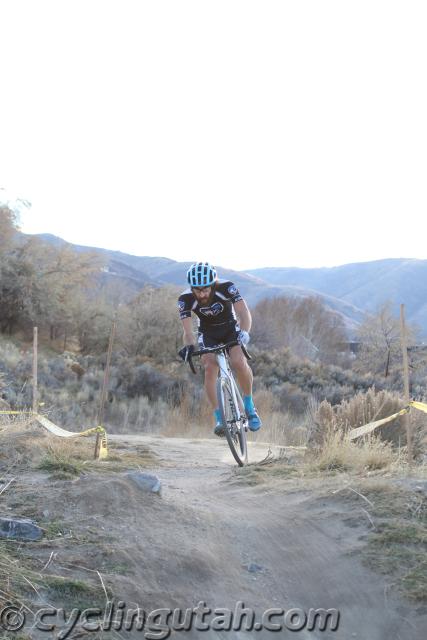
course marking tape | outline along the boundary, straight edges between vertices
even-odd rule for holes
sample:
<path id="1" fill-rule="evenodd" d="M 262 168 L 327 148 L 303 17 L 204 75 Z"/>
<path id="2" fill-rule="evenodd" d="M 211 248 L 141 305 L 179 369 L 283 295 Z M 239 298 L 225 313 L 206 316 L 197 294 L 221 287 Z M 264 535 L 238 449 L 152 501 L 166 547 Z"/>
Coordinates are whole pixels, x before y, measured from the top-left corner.
<path id="1" fill-rule="evenodd" d="M 359 427 L 355 428 L 348 432 L 347 436 L 351 440 L 371 432 L 380 426 L 390 422 L 394 420 L 398 417 L 405 414 L 409 411 L 409 407 L 405 407 L 405 408 L 394 414 L 386 418 L 375 421 Z"/>
<path id="2" fill-rule="evenodd" d="M 99 458 L 106 458 L 108 455 L 108 448 L 107 433 L 104 427 L 100 426 L 90 428 L 80 432 L 71 432 L 60 427 L 52 422 L 46 417 L 31 411 L 0 411 L 0 414 L 7 415 L 12 415 L 27 414 L 33 415 L 34 419 L 43 427 L 56 436 L 69 438 L 74 437 L 88 436 L 95 434 L 101 434 L 101 437 L 99 453 Z"/>

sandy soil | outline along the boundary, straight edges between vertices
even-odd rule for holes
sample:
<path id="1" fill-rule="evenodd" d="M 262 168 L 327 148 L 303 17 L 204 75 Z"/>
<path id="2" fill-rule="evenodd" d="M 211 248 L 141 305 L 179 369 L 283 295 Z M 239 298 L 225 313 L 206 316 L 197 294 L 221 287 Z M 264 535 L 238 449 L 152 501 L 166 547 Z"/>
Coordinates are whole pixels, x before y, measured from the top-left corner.
<path id="1" fill-rule="evenodd" d="M 199 440 L 119 435 L 110 437 L 111 445 L 130 450 L 143 443 L 159 456 L 148 471 L 158 475 L 162 483 L 162 496 L 141 492 L 123 472 L 87 474 L 72 482 L 47 482 L 45 475 L 32 476 L 31 483 L 37 483 L 38 509 L 50 509 L 50 517 L 70 524 L 70 534 L 79 544 L 69 544 L 66 538 L 55 542 L 55 557 L 49 568 L 87 580 L 89 570 L 99 570 L 106 584 L 130 609 L 138 605 L 147 612 L 163 607 L 194 608 L 202 600 L 211 608 L 227 608 L 234 612 L 238 600 L 254 610 L 259 622 L 264 611 L 272 608 L 308 610 L 322 608 L 340 610 L 338 630 L 290 630 L 284 625 L 281 633 L 267 630 L 237 631 L 195 630 L 172 632 L 171 637 L 201 638 L 293 637 L 303 640 L 421 640 L 427 638 L 427 614 L 425 610 L 399 598 L 390 587 L 390 579 L 363 566 L 357 553 L 370 526 L 362 511 L 356 514 L 349 503 L 332 495 L 331 480 L 293 478 L 251 486 L 238 471 L 224 440 L 214 439 Z M 249 451 L 250 461 L 262 460 L 267 453 L 268 445 L 252 444 Z M 144 638 L 143 631 L 122 632 L 110 636 Z M 41 562 L 50 557 L 52 545 L 47 544 L 39 551 Z M 279 623 L 284 619 L 276 615 L 272 622 Z M 213 621 L 214 613 L 204 620 Z"/>

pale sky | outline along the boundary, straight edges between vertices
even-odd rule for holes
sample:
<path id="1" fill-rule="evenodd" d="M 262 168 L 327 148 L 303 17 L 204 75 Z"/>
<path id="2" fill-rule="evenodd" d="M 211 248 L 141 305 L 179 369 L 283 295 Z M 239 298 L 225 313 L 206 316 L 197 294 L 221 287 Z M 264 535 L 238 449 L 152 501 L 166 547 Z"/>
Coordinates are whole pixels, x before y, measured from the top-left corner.
<path id="1" fill-rule="evenodd" d="M 53 233 L 72 243 L 102 247 L 139 255 L 163 256 L 178 260 L 210 260 L 214 264 L 237 269 L 271 266 L 319 267 L 393 257 L 427 258 L 427 2 L 421 1 L 333 0 L 191 0 L 74 0 L 0 1 L 0 199 L 26 198 L 33 206 L 21 216 L 24 233 Z"/>

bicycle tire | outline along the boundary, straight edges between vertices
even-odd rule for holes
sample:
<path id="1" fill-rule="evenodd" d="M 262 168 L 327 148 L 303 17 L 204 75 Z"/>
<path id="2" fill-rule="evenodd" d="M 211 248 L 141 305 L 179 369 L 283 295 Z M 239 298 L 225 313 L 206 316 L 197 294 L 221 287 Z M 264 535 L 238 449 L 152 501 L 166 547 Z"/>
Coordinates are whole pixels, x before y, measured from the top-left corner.
<path id="1" fill-rule="evenodd" d="M 233 397 L 230 386 L 232 383 L 224 377 L 219 377 L 217 381 L 217 397 L 223 425 L 225 430 L 225 435 L 232 454 L 239 466 L 244 466 L 248 458 L 246 432 L 243 419 L 237 420 L 238 412 Z"/>

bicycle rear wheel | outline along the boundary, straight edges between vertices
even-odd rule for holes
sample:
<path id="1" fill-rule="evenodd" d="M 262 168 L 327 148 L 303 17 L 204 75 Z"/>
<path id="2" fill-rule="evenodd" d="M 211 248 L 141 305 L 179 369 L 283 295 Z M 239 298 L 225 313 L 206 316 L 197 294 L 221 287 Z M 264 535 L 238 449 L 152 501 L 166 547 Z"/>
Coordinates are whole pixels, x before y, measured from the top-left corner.
<path id="1" fill-rule="evenodd" d="M 217 398 L 227 441 L 233 456 L 239 466 L 243 466 L 247 461 L 247 447 L 246 432 L 243 420 L 238 418 L 239 412 L 234 400 L 231 388 L 231 383 L 229 379 L 219 377 L 217 383 Z"/>

